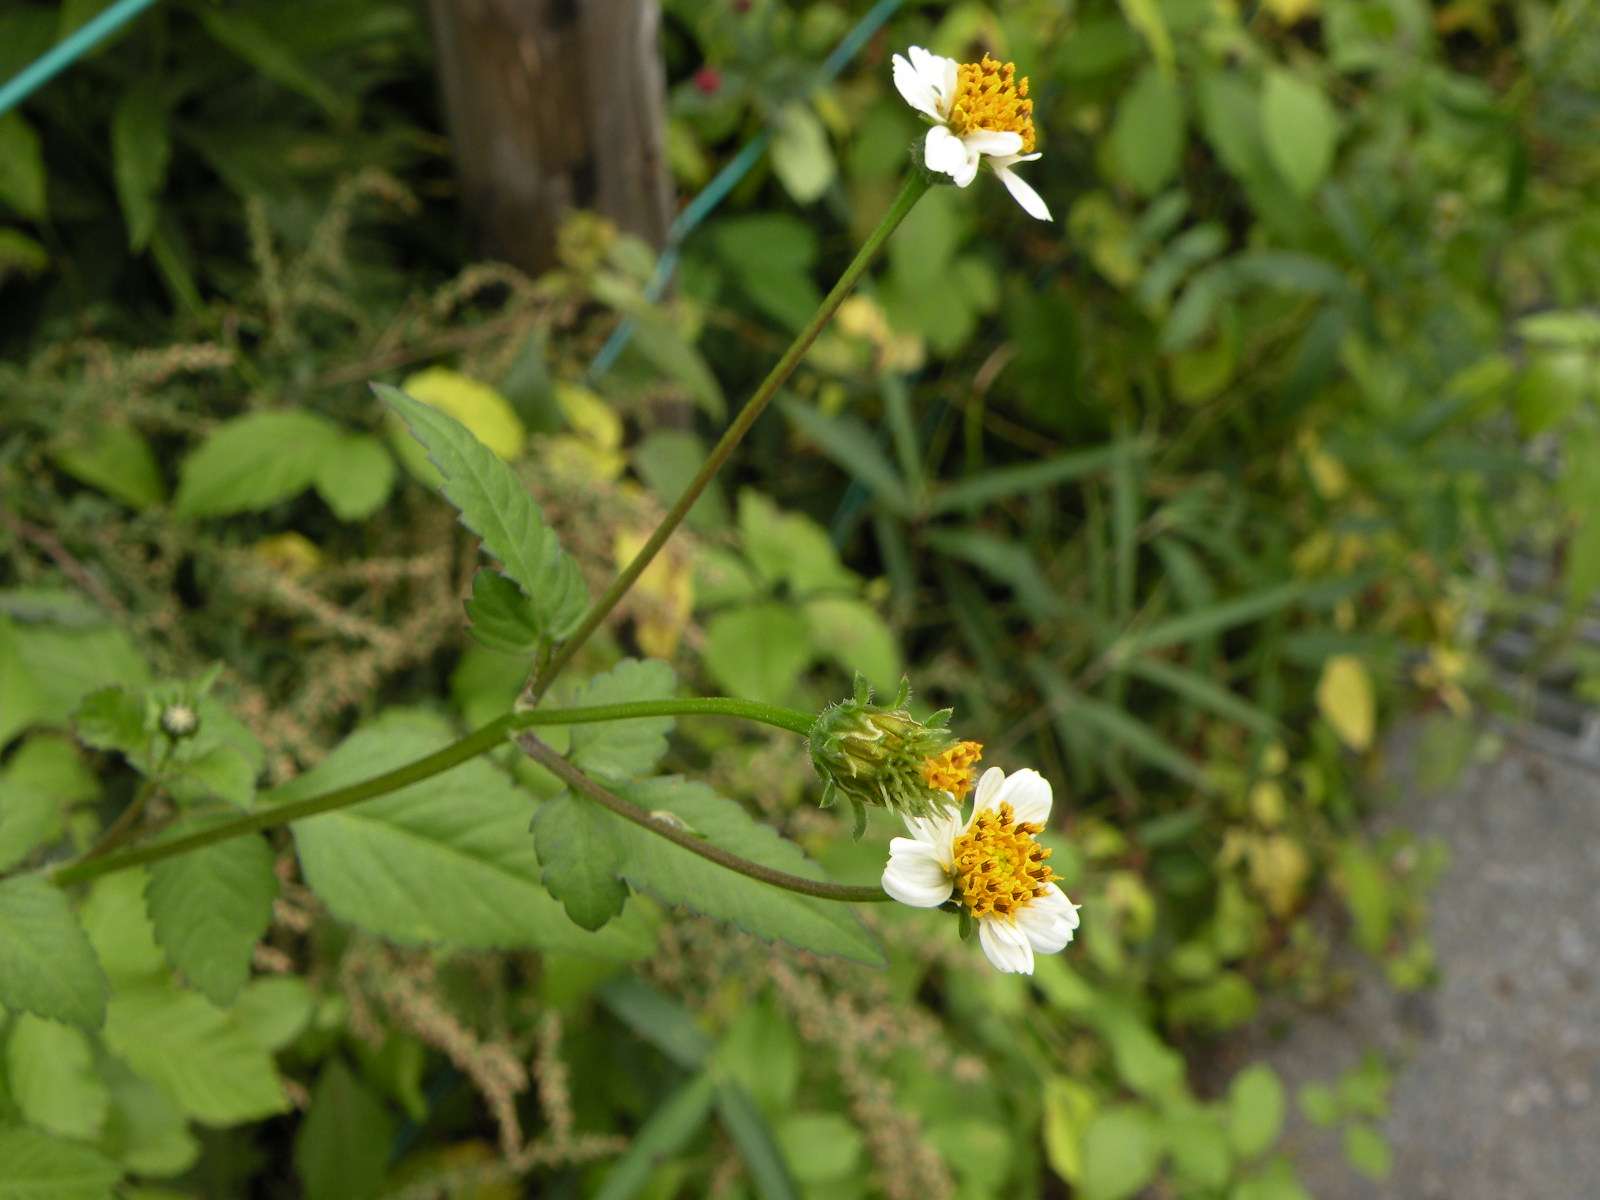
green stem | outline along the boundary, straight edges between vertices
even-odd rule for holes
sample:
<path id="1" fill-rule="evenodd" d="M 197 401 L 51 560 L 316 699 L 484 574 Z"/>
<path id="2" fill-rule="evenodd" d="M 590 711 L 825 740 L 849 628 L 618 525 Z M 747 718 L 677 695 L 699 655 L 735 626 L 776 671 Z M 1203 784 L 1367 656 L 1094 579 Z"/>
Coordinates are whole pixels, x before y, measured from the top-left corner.
<path id="1" fill-rule="evenodd" d="M 77 884 L 126 868 L 143 865 L 234 838 L 262 831 L 372 799 L 441 773 L 499 746 L 514 732 L 539 726 L 588 723 L 666 715 L 719 715 L 741 717 L 804 735 L 809 732 L 815 717 L 797 710 L 731 698 L 690 698 L 556 709 L 539 709 L 508 713 L 449 746 L 402 767 L 364 781 L 292 803 L 271 805 L 269 793 L 266 807 L 193 833 L 108 855 L 103 845 L 53 871 L 51 878 L 59 887 Z"/>
<path id="2" fill-rule="evenodd" d="M 683 848 L 725 868 L 776 887 L 817 898 L 848 902 L 878 902 L 893 899 L 877 886 L 858 886 L 834 884 L 776 870 L 733 854 L 692 833 L 655 820 L 648 811 L 611 792 L 590 779 L 558 753 L 529 733 L 518 739 L 518 745 L 533 759 L 576 791 L 621 817 Z"/>
<path id="3" fill-rule="evenodd" d="M 534 699 L 539 698 L 620 601 L 671 536 L 712 479 L 797 366 L 890 235 L 930 186 L 924 174 L 914 170 L 890 207 L 811 318 L 728 427 L 690 483 L 643 546 L 586 613 L 582 621 L 551 660 L 537 674 L 529 692 Z"/>

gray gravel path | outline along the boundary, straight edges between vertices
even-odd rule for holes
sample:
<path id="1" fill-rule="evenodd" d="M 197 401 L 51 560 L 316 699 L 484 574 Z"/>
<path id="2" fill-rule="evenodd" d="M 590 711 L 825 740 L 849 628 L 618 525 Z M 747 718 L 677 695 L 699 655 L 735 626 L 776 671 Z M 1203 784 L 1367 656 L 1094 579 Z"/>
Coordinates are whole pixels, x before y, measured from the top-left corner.
<path id="1" fill-rule="evenodd" d="M 1265 1053 L 1294 1092 L 1303 1081 L 1324 1081 L 1357 1063 L 1366 1048 L 1376 1045 L 1399 1064 L 1385 1130 L 1393 1148 L 1393 1172 L 1381 1185 L 1360 1177 L 1347 1165 L 1336 1134 L 1295 1121 L 1290 1141 L 1304 1181 L 1319 1200 L 1589 1200 L 1600 1197 L 1600 773 L 1513 743 L 1498 762 L 1471 769 L 1456 786 L 1431 796 L 1405 783 L 1378 825 L 1400 825 L 1447 842 L 1452 864 L 1433 896 L 1431 924 L 1443 976 L 1440 985 L 1419 996 L 1399 997 L 1366 971 L 1351 1001 L 1332 1013 L 1297 1016 L 1280 1039 L 1257 1034 L 1247 1052 Z M 1402 782 L 1408 757 L 1403 739 L 1395 756 Z"/>

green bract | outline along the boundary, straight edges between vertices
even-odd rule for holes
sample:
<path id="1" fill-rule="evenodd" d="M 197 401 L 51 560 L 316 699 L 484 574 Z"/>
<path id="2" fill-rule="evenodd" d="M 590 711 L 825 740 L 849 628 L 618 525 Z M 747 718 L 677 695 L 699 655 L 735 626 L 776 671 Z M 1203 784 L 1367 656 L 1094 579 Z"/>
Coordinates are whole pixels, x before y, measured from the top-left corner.
<path id="1" fill-rule="evenodd" d="M 943 709 L 921 722 L 908 711 L 909 683 L 903 679 L 890 705 L 872 704 L 872 690 L 858 673 L 853 697 L 824 708 L 808 736 L 813 767 L 825 784 L 821 804 L 828 808 L 844 797 L 856 807 L 858 832 L 865 824 L 865 806 L 882 807 L 908 817 L 926 817 L 951 804 L 950 794 L 928 785 L 923 774 L 926 763 L 957 745 L 957 738 L 946 726 L 953 710 Z"/>

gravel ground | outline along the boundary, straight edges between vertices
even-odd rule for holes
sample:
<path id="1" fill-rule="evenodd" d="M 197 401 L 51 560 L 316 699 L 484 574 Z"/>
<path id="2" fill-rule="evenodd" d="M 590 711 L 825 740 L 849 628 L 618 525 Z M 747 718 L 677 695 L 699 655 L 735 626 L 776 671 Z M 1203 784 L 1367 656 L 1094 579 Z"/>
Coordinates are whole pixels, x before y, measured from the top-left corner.
<path id="1" fill-rule="evenodd" d="M 1600 773 L 1513 743 L 1499 762 L 1471 769 L 1454 788 L 1431 795 L 1404 784 L 1379 826 L 1400 825 L 1448 843 L 1452 863 L 1433 896 L 1431 925 L 1443 977 L 1438 986 L 1420 995 L 1399 997 L 1368 971 L 1350 1001 L 1329 1014 L 1298 1015 L 1279 1037 L 1257 1032 L 1236 1052 L 1266 1055 L 1294 1093 L 1302 1082 L 1331 1080 L 1376 1045 L 1398 1064 L 1390 1114 L 1383 1126 L 1393 1149 L 1393 1173 L 1381 1184 L 1362 1178 L 1347 1165 L 1337 1134 L 1295 1119 L 1289 1141 L 1305 1184 L 1319 1200 L 1582 1200 L 1600 1196 Z M 1403 738 L 1393 758 L 1404 781 L 1409 754 Z"/>

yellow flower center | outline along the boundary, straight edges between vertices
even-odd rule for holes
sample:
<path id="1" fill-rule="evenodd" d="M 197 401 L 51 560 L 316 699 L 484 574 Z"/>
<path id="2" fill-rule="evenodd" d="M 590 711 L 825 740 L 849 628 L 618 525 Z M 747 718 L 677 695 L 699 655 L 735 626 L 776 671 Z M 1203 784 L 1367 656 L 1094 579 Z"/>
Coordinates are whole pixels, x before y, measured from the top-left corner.
<path id="1" fill-rule="evenodd" d="M 980 813 L 969 829 L 957 838 L 954 845 L 954 869 L 962 901 L 976 918 L 1013 916 L 1033 899 L 1044 895 L 1054 875 L 1045 861 L 1052 851 L 1036 842 L 1034 835 L 1042 831 L 1042 825 L 1016 821 L 1012 805 L 1002 802 L 998 810 L 989 809 Z"/>
<path id="2" fill-rule="evenodd" d="M 959 64 L 957 84 L 948 123 L 954 133 L 961 137 L 975 130 L 1018 133 L 1022 139 L 1021 153 L 1031 153 L 1035 146 L 1035 132 L 1032 117 L 1033 101 L 1028 98 L 1029 78 L 1016 79 L 1014 62 L 999 63 L 986 53 L 981 62 Z"/>
<path id="3" fill-rule="evenodd" d="M 973 765 L 981 758 L 982 745 L 974 741 L 963 741 L 924 762 L 921 769 L 925 781 L 930 788 L 951 793 L 957 802 L 962 801 L 973 785 Z"/>

